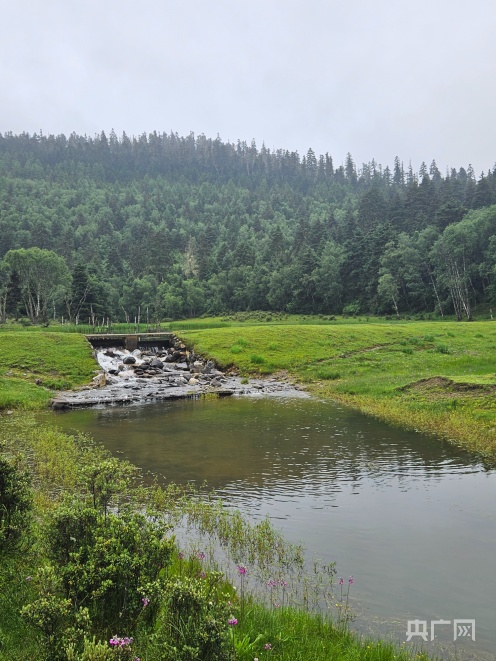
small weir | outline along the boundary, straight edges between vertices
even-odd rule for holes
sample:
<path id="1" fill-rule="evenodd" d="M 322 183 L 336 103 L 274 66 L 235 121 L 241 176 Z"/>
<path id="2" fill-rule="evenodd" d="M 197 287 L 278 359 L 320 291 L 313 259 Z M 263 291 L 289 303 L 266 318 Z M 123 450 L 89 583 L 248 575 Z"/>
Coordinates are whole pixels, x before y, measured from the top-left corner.
<path id="1" fill-rule="evenodd" d="M 170 348 L 177 342 L 177 338 L 170 332 L 156 332 L 154 333 L 96 334 L 88 334 L 86 337 L 92 346 L 97 349 L 116 347 L 121 347 L 131 352 L 137 349 L 146 349 L 151 347 L 166 348 Z"/>

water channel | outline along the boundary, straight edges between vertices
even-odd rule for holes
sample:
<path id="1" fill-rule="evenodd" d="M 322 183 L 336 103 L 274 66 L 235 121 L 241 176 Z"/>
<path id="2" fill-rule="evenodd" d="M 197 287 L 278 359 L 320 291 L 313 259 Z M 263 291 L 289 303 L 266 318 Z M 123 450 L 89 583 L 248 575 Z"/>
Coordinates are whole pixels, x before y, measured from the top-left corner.
<path id="1" fill-rule="evenodd" d="M 77 410 L 52 416 L 61 429 L 85 431 L 112 451 L 145 469 L 178 483 L 207 481 L 224 499 L 257 520 L 268 514 L 273 524 L 291 541 L 303 541 L 309 556 L 337 562 L 338 575 L 354 576 L 352 604 L 358 615 L 353 627 L 374 637 L 385 636 L 408 646 L 422 641 L 419 635 L 406 642 L 407 621 L 416 619 L 427 622 L 428 640 L 424 647 L 446 658 L 496 660 L 496 471 L 462 450 L 420 434 L 401 431 L 336 404 L 314 400 L 235 397 L 182 400 L 135 406 Z M 475 620 L 475 642 L 470 633 L 454 642 L 454 620 Z M 435 626 L 435 642 L 431 642 L 431 621 L 445 621 Z"/>

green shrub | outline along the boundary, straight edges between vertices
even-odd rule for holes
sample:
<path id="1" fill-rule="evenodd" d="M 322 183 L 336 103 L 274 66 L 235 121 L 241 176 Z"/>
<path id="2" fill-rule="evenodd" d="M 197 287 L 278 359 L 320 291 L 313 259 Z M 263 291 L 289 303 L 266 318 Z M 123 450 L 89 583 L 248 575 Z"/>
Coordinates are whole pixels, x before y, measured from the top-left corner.
<path id="1" fill-rule="evenodd" d="M 16 548 L 20 543 L 30 524 L 32 501 L 29 479 L 26 473 L 19 468 L 15 459 L 10 459 L 5 456 L 0 456 L 0 553 Z"/>
<path id="2" fill-rule="evenodd" d="M 199 578 L 185 577 L 168 581 L 164 591 L 164 604 L 157 638 L 159 642 L 153 658 L 159 661 L 167 661 L 172 658 L 176 661 L 192 661 L 198 659 L 205 661 L 228 661 L 231 657 L 232 648 L 228 628 L 230 612 L 226 599 L 219 598 L 218 591 L 223 575 L 214 571 Z"/>
<path id="3" fill-rule="evenodd" d="M 82 499 L 75 498 L 60 504 L 50 516 L 46 528 L 47 553 L 50 564 L 45 565 L 34 575 L 33 584 L 37 593 L 35 598 L 21 609 L 24 619 L 39 630 L 42 635 L 47 660 L 67 659 L 70 653 L 75 660 L 83 647 L 87 647 L 85 659 L 106 658 L 104 650 L 90 656 L 88 637 L 95 634 L 107 638 L 112 635 L 132 636 L 139 622 L 153 623 L 159 609 L 159 599 L 174 547 L 173 540 L 166 538 L 167 527 L 140 513 L 129 509 L 116 514 L 88 506 Z M 116 654 L 112 658 L 127 658 Z M 126 654 L 131 648 L 126 646 Z"/>
<path id="4" fill-rule="evenodd" d="M 75 610 L 82 603 L 87 605 L 92 627 L 112 633 L 118 630 L 123 631 L 128 635 L 136 619 L 143 609 L 143 598 L 152 603 L 162 570 L 170 564 L 173 547 L 173 542 L 165 537 L 166 528 L 137 512 L 125 511 L 119 515 L 103 513 L 80 502 L 70 502 L 60 506 L 52 516 L 47 533 L 51 558 L 54 562 L 62 582 L 64 596 L 70 600 Z M 147 605 L 147 615 L 153 611 L 153 604 Z"/>
<path id="5" fill-rule="evenodd" d="M 437 346 L 436 344 L 435 350 L 437 353 L 448 354 L 450 353 L 450 349 L 449 349 L 448 345 L 442 344 L 438 344 Z"/>

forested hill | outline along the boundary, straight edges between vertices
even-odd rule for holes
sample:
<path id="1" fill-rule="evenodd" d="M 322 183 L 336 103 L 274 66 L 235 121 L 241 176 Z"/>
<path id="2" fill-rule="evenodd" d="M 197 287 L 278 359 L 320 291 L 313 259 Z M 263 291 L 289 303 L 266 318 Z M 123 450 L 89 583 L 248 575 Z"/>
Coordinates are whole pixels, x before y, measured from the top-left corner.
<path id="1" fill-rule="evenodd" d="M 391 168 L 372 162 L 357 167 L 349 153 L 344 165 L 337 165 L 329 154 L 318 156 L 310 149 L 304 156 L 284 150 L 275 151 L 242 142 L 231 144 L 197 135 L 155 134 L 118 138 L 112 130 L 109 136 L 0 135 L 0 316 L 26 314 L 36 321 L 54 314 L 87 321 L 89 316 L 133 319 L 139 309 L 155 319 L 254 309 L 309 313 L 354 313 L 409 314 L 430 312 L 470 318 L 475 304 L 496 303 L 496 167 L 477 178 L 471 167 L 441 173 L 434 162 L 415 173 L 397 158 Z"/>

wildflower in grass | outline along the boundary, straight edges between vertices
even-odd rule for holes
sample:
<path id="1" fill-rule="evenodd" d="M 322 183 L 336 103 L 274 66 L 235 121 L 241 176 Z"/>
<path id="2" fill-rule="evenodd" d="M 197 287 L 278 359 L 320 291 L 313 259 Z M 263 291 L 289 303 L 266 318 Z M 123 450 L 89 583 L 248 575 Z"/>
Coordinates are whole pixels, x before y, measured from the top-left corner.
<path id="1" fill-rule="evenodd" d="M 238 620 L 236 618 L 232 617 L 228 620 L 228 624 L 231 626 L 236 626 L 238 624 Z"/>
<path id="2" fill-rule="evenodd" d="M 353 576 L 350 576 L 348 580 L 349 584 L 350 585 L 354 583 L 354 579 Z"/>
<path id="3" fill-rule="evenodd" d="M 202 561 L 203 560 L 206 558 L 206 554 L 203 552 L 198 552 L 197 555 L 198 559 Z"/>
<path id="4" fill-rule="evenodd" d="M 27 576 L 25 580 L 28 581 L 32 581 L 32 576 Z"/>
<path id="5" fill-rule="evenodd" d="M 267 582 L 267 587 L 270 588 L 275 588 L 277 585 L 275 580 L 271 579 Z"/>
<path id="6" fill-rule="evenodd" d="M 238 573 L 240 577 L 241 583 L 241 592 L 240 596 L 241 600 L 241 612 L 243 615 L 244 609 L 244 583 L 245 577 L 247 573 L 247 567 L 243 564 L 242 563 L 237 566 Z"/>
<path id="7" fill-rule="evenodd" d="M 125 637 L 121 638 L 116 636 L 113 636 L 109 641 L 109 643 L 112 647 L 117 648 L 123 648 L 131 645 L 132 644 L 134 639 L 131 637 Z"/>
<path id="8" fill-rule="evenodd" d="M 270 643 L 266 643 L 264 646 L 264 650 L 271 650 L 272 648 L 272 644 Z"/>
<path id="9" fill-rule="evenodd" d="M 179 560 L 183 560 L 185 556 L 183 552 L 179 552 L 178 556 Z"/>
<path id="10" fill-rule="evenodd" d="M 344 583 L 344 579 L 345 578 L 341 577 L 339 579 L 339 585 L 343 585 Z"/>
<path id="11" fill-rule="evenodd" d="M 144 609 L 145 608 L 146 608 L 150 602 L 148 598 L 147 597 L 143 597 L 141 601 L 142 601 Z"/>

